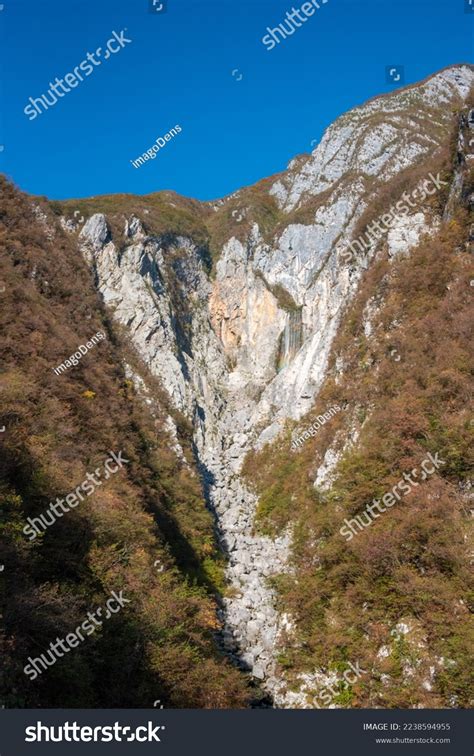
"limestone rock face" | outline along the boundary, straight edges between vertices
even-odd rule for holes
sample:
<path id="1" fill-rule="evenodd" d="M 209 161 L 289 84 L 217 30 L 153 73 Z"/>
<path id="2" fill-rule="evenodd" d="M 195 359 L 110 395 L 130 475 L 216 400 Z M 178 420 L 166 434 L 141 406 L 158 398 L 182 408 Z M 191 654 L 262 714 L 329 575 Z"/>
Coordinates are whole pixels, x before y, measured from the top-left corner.
<path id="1" fill-rule="evenodd" d="M 151 371 L 160 378 L 174 405 L 192 421 L 197 456 L 205 493 L 216 517 L 220 538 L 228 559 L 227 577 L 233 589 L 223 608 L 223 647 L 242 661 L 273 695 L 276 705 L 305 706 L 305 693 L 281 694 L 284 681 L 276 663 L 279 633 L 291 631 L 291 618 L 279 616 L 267 578 L 287 570 L 291 536 L 289 530 L 275 540 L 254 534 L 253 523 L 257 500 L 239 474 L 246 453 L 274 439 L 288 419 L 298 420 L 311 408 L 326 374 L 329 354 L 344 311 L 356 293 L 362 274 L 384 248 L 391 256 L 408 252 L 424 233 L 430 233 L 440 221 L 427 207 L 414 207 L 407 216 L 397 219 L 388 235 L 367 247 L 366 251 L 348 259 L 347 252 L 359 219 L 390 180 L 394 179 L 446 145 L 453 124 L 451 108 L 462 104 L 474 82 L 473 68 L 462 66 L 443 71 L 420 85 L 377 98 L 339 118 L 327 131 L 313 154 L 294 161 L 267 190 L 287 220 L 270 239 L 246 206 L 245 219 L 251 219 L 248 235 L 232 234 L 222 245 L 212 276 L 193 235 L 149 234 L 138 216 L 129 216 L 119 239 L 112 239 L 107 218 L 99 212 L 88 219 L 79 235 L 80 248 L 95 274 L 98 287 L 113 317 L 128 329 L 131 340 Z M 330 449 L 318 474 L 318 483 L 328 480 L 337 457 Z M 226 212 L 226 199 L 207 207 L 215 214 Z M 295 211 L 304 212 L 305 222 L 293 217 Z"/>
<path id="2" fill-rule="evenodd" d="M 80 234 L 80 239 L 83 239 L 85 243 L 83 247 L 96 251 L 102 249 L 109 237 L 109 230 L 105 216 L 101 213 L 97 213 L 88 220 L 83 227 Z"/>
<path id="3" fill-rule="evenodd" d="M 135 216 L 131 216 L 131 218 L 126 220 L 124 233 L 125 237 L 135 239 L 137 240 L 145 237 L 146 235 L 144 227 L 140 219 Z"/>
<path id="4" fill-rule="evenodd" d="M 450 105 L 466 100 L 472 85 L 473 73 L 471 66 L 457 66 L 445 70 L 414 87 L 408 87 L 390 96 L 378 97 L 338 118 L 327 130 L 320 144 L 302 166 L 290 164 L 288 172 L 274 184 L 271 190 L 283 208 L 288 211 L 308 201 L 308 197 L 318 195 L 329 190 L 332 196 L 329 205 L 333 206 L 335 197 L 341 199 L 341 211 L 346 197 L 346 208 L 353 207 L 358 190 L 357 183 L 352 194 L 346 191 L 356 177 L 374 177 L 377 182 L 386 182 L 405 168 L 412 166 L 418 158 L 428 154 L 443 144 L 451 120 Z"/>

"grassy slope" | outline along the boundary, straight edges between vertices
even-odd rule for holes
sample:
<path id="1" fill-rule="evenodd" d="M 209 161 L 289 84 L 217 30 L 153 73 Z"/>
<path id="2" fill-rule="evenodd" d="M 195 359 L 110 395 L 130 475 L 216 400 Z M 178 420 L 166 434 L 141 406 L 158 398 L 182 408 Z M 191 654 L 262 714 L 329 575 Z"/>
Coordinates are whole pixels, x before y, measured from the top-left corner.
<path id="1" fill-rule="evenodd" d="M 86 267 L 69 236 L 59 231 L 50 243 L 25 197 L 2 180 L 0 213 L 1 279 L 7 286 L 2 296 L 1 419 L 7 430 L 1 437 L 0 497 L 1 501 L 1 552 L 5 570 L 0 573 L 2 670 L 0 700 L 7 706 L 151 707 L 157 698 L 168 707 L 245 707 L 248 697 L 245 679 L 216 650 L 214 635 L 217 626 L 215 597 L 222 582 L 222 567 L 214 539 L 212 518 L 203 504 L 198 477 L 194 471 L 188 428 L 178 417 L 180 435 L 190 466 L 182 465 L 172 451 L 162 422 L 167 410 L 165 396 L 141 367 L 141 372 L 162 408 L 155 420 L 144 407 L 123 374 L 123 360 L 139 366 L 135 357 L 107 318 Z M 64 496 L 83 481 L 87 472 L 101 466 L 109 450 L 122 451 L 131 462 L 31 544 L 22 533 L 26 517 L 42 513 L 56 496 Z M 71 632 L 98 606 L 103 606 L 111 591 L 121 591 L 132 602 L 77 648 L 31 683 L 22 670 L 28 657 L 45 652 L 50 642 Z M 101 328 L 108 338 L 85 356 L 77 366 L 58 376 L 52 370 Z M 158 573 L 157 558 L 166 567 Z"/>
<path id="2" fill-rule="evenodd" d="M 368 272 L 356 300 L 348 311 L 333 350 L 330 371 L 313 411 L 297 425 L 302 431 L 333 404 L 345 407 L 296 453 L 290 451 L 291 433 L 246 461 L 246 474 L 260 495 L 258 520 L 260 529 L 273 534 L 291 522 L 295 533 L 293 556 L 296 575 L 281 576 L 275 581 L 282 607 L 296 618 L 296 634 L 282 650 L 280 660 L 290 676 L 317 668 L 330 669 L 357 659 L 369 673 L 351 690 L 340 695 L 339 705 L 390 707 L 472 705 L 472 690 L 469 670 L 474 644 L 470 616 L 473 582 L 469 563 L 470 539 L 466 491 L 472 466 L 472 423 L 468 409 L 472 398 L 472 260 L 466 249 L 470 217 L 464 209 L 435 239 L 425 241 L 406 259 L 390 263 L 383 259 Z M 373 498 L 379 498 L 425 458 L 427 451 L 438 452 L 447 464 L 350 542 L 338 532 L 345 519 L 363 511 Z M 316 471 L 331 443 L 337 448 L 354 427 L 361 433 L 357 444 L 345 451 L 328 494 L 313 487 Z M 389 632 L 400 619 L 410 620 L 416 637 L 410 645 L 403 637 L 395 642 Z M 363 334 L 363 309 L 371 297 L 379 305 L 370 339 Z M 423 688 L 430 662 L 437 656 L 449 660 L 439 670 L 432 691 Z M 390 648 L 388 659 L 376 658 L 382 644 Z M 345 367 L 338 378 L 334 363 L 339 356 Z M 403 667 L 412 664 L 414 677 L 408 677 Z M 395 348 L 401 360 L 392 359 Z"/>

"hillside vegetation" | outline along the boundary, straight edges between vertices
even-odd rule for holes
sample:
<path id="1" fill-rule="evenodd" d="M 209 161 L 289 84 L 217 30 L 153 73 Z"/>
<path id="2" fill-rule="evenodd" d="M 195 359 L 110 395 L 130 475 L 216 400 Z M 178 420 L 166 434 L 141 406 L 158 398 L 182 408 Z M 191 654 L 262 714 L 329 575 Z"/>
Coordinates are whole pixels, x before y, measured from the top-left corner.
<path id="1" fill-rule="evenodd" d="M 7 707 L 152 707 L 157 699 L 167 707 L 239 707 L 248 705 L 249 691 L 245 677 L 218 652 L 215 638 L 217 598 L 223 584 L 222 557 L 216 547 L 212 518 L 205 506 L 191 450 L 190 430 L 183 418 L 175 417 L 185 460 L 178 459 L 163 424 L 169 410 L 164 393 L 140 363 L 106 315 L 85 264 L 46 206 L 36 215 L 29 200 L 3 179 L 1 183 L 0 227 L 2 299 L 1 416 L 0 514 L 1 518 L 1 641 L 2 667 L 0 701 Z M 112 591 L 122 591 L 129 603 L 69 654 L 32 681 L 22 672 L 29 657 L 40 657 L 57 638 L 63 638 L 85 620 L 88 612 L 104 605 Z M 32 542 L 22 533 L 27 519 L 45 512 L 50 503 L 76 489 L 95 468 L 101 468 L 110 451 L 121 452 L 129 462 Z M 154 417 L 137 395 L 125 373 L 125 362 L 142 376 L 156 400 Z M 74 366 L 58 376 L 52 371 L 101 329 L 107 336 Z M 55 231 L 53 238 L 41 218 L 41 212 L 50 213 L 46 224 Z"/>
<path id="2" fill-rule="evenodd" d="M 467 210 L 459 208 L 455 218 L 443 226 L 434 238 L 426 239 L 405 258 L 390 262 L 385 254 L 367 273 L 353 305 L 349 308 L 333 348 L 329 374 L 312 412 L 297 424 L 301 431 L 334 404 L 344 408 L 298 451 L 291 451 L 291 427 L 279 441 L 246 460 L 246 476 L 259 495 L 258 528 L 273 535 L 290 524 L 294 533 L 292 572 L 275 578 L 281 609 L 295 617 L 294 633 L 288 636 L 279 660 L 290 679 L 315 669 L 336 670 L 356 659 L 368 673 L 333 702 L 337 705 L 361 707 L 472 706 L 473 603 L 471 510 L 469 506 L 472 475 L 472 306 L 474 269 L 468 243 L 470 219 Z M 426 458 L 429 452 L 444 460 L 440 468 L 349 541 L 339 532 L 345 520 L 361 514 L 374 499 L 379 499 Z M 316 473 L 329 447 L 340 457 L 329 486 L 314 487 Z M 402 633 L 396 631 L 397 622 L 405 625 Z"/>

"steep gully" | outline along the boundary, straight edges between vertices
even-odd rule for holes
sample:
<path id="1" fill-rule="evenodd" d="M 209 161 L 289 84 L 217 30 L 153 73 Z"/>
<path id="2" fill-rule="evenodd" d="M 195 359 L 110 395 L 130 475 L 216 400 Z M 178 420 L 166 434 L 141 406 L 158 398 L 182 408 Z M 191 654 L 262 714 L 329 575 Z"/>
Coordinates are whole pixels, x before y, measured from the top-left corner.
<path id="1" fill-rule="evenodd" d="M 220 541 L 228 559 L 227 576 L 231 588 L 220 615 L 223 623 L 222 643 L 226 651 L 248 669 L 270 695 L 275 706 L 285 706 L 284 680 L 278 678 L 276 658 L 281 631 L 291 632 L 291 618 L 278 614 L 267 578 L 287 570 L 291 533 L 287 531 L 274 540 L 252 532 L 257 500 L 239 475 L 246 452 L 276 436 L 287 418 L 298 418 L 309 408 L 324 377 L 330 347 L 344 303 L 352 297 L 361 271 L 346 275 L 346 286 L 340 286 L 344 272 L 329 264 L 313 283 L 310 279 L 298 281 L 299 307 L 286 312 L 254 269 L 256 254 L 249 260 L 249 249 L 235 239 L 229 241 L 217 266 L 216 280 L 209 280 L 197 249 L 189 239 L 136 238 L 121 252 L 110 239 L 105 215 L 94 215 L 81 231 L 82 248 L 94 267 L 99 289 L 115 317 L 128 328 L 133 342 L 153 373 L 158 374 L 177 408 L 184 412 L 193 423 L 195 449 L 206 498 L 215 515 Z M 308 324 L 307 296 L 313 310 L 312 321 L 320 324 L 316 330 Z M 132 375 L 138 387 L 141 380 Z"/>
<path id="2" fill-rule="evenodd" d="M 358 219 L 373 199 L 362 180 L 342 181 L 357 166 L 359 173 L 376 174 L 382 184 L 413 165 L 416 160 L 433 152 L 432 135 L 423 142 L 418 123 L 414 123 L 417 138 L 407 150 L 405 130 L 400 126 L 399 143 L 384 124 L 374 129 L 371 120 L 375 111 L 387 108 L 402 111 L 404 92 L 374 101 L 338 120 L 301 170 L 290 165 L 286 177 L 275 182 L 270 190 L 286 212 L 304 198 L 332 188 L 309 225 L 289 224 L 271 246 L 263 237 L 256 222 L 244 243 L 233 235 L 223 247 L 213 278 L 209 276 L 199 248 L 189 237 L 154 237 L 146 233 L 146 209 L 142 219 L 132 216 L 126 220 L 123 240 L 112 241 L 106 216 L 95 213 L 83 226 L 79 237 L 81 250 L 93 269 L 98 288 L 115 318 L 127 327 L 133 343 L 153 373 L 160 377 L 175 406 L 192 420 L 196 453 L 208 503 L 215 514 L 221 543 L 228 559 L 227 575 L 231 589 L 222 611 L 224 649 L 252 671 L 277 706 L 304 705 L 304 694 L 287 694 L 283 678 L 277 674 L 276 653 L 281 632 L 292 632 L 291 618 L 277 612 L 267 578 L 287 570 L 291 533 L 287 531 L 274 540 L 253 533 L 253 523 L 257 500 L 239 476 L 245 455 L 278 435 L 287 419 L 300 419 L 310 408 L 326 373 L 330 348 L 345 308 L 356 292 L 360 278 L 383 242 L 375 243 L 347 266 L 341 253 L 348 246 Z M 409 249 L 425 233 L 431 233 L 439 221 L 421 207 L 411 215 L 398 217 L 386 238 L 389 256 Z M 420 106 L 460 95 L 465 97 L 474 77 L 470 67 L 443 72 L 417 88 Z M 287 296 L 284 303 L 274 292 L 283 290 Z M 324 478 L 324 471 L 318 471 L 317 482 Z"/>

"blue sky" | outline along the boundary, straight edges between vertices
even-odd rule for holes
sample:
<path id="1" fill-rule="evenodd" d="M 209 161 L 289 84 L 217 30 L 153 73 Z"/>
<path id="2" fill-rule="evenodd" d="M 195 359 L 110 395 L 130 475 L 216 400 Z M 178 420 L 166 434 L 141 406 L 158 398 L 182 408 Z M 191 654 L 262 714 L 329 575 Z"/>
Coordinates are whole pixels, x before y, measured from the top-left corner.
<path id="1" fill-rule="evenodd" d="M 474 15 L 464 13 L 464 0 L 329 0 L 301 28 L 270 51 L 261 43 L 267 27 L 283 22 L 287 9 L 302 7 L 304 0 L 169 0 L 166 13 L 149 14 L 147 0 L 5 0 L 0 16 L 1 72 L 0 169 L 26 191 L 56 199 L 122 192 L 143 194 L 168 188 L 198 199 L 214 199 L 284 169 L 294 155 L 312 150 L 326 127 L 340 114 L 371 97 L 394 88 L 385 78 L 386 65 L 403 64 L 407 85 L 451 64 L 473 61 Z M 91 75 L 46 112 L 32 121 L 23 113 L 30 97 L 37 97 L 48 91 L 50 81 L 63 77 L 118 31 L 125 30 L 132 42 L 98 66 Z M 138 170 L 130 164 L 176 123 L 183 131 Z"/>

